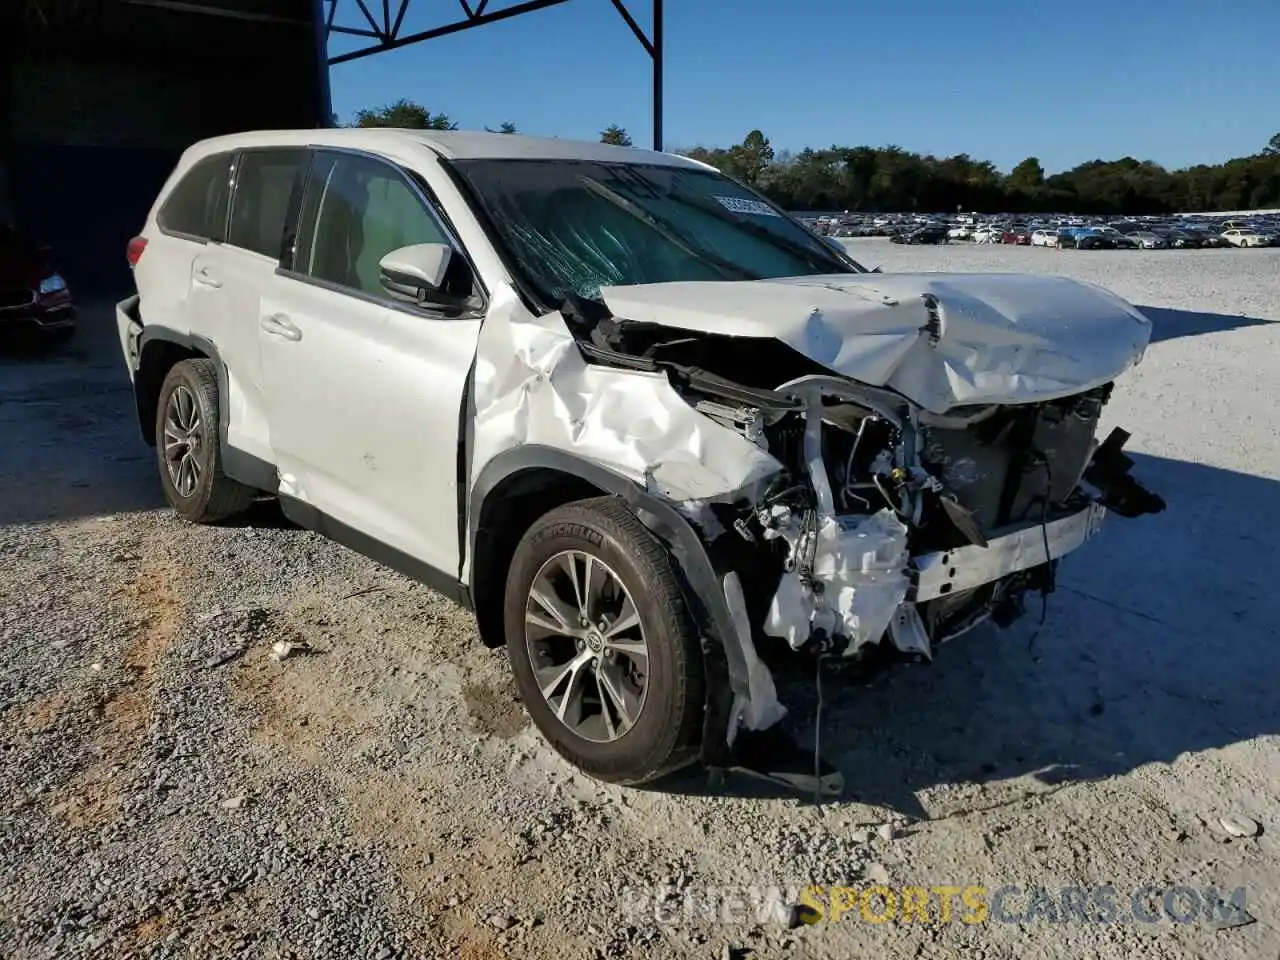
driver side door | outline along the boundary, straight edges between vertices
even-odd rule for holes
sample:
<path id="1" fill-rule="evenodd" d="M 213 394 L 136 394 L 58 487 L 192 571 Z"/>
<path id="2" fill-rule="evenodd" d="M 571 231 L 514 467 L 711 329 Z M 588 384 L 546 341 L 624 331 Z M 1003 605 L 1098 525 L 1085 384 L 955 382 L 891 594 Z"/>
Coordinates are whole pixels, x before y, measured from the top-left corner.
<path id="1" fill-rule="evenodd" d="M 449 243 L 462 266 L 466 255 L 418 183 L 382 157 L 317 149 L 301 203 L 295 236 L 260 308 L 259 333 L 271 443 L 283 495 L 322 515 L 310 524 L 345 542 L 369 538 L 456 580 L 459 567 L 459 446 L 463 399 L 476 348 L 482 311 L 448 314 L 394 300 L 379 284 L 379 260 L 394 249 L 420 243 Z M 478 284 L 471 269 L 462 283 Z"/>

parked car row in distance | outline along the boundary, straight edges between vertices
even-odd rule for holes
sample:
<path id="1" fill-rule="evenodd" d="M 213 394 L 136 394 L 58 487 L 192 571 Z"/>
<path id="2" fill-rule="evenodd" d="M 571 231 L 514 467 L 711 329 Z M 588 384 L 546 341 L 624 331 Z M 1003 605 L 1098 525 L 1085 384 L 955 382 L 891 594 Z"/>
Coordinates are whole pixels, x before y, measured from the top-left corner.
<path id="1" fill-rule="evenodd" d="M 1047 214 L 1032 216 L 961 214 L 946 215 L 848 214 L 815 216 L 802 214 L 800 218 L 819 234 L 840 237 L 886 236 L 897 243 L 944 243 L 952 241 L 1082 249 L 1158 249 L 1249 248 L 1280 246 L 1280 215 L 1274 214 L 1227 220 L 1200 216 L 1117 218 L 1109 219 Z"/>

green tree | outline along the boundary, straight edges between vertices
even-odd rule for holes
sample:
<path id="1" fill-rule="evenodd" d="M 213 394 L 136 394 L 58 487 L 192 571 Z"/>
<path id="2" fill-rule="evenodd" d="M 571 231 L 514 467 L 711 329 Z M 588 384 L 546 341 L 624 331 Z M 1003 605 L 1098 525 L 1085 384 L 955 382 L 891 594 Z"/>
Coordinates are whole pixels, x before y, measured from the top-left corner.
<path id="1" fill-rule="evenodd" d="M 1032 156 L 1024 160 L 1014 167 L 1009 176 L 1008 181 L 1010 188 L 1031 193 L 1038 190 L 1043 186 L 1045 174 L 1043 167 L 1037 157 Z"/>
<path id="2" fill-rule="evenodd" d="M 509 121 L 504 121 L 496 130 L 486 126 L 485 130 L 492 133 L 511 134 L 516 134 L 518 131 L 517 125 Z"/>
<path id="3" fill-rule="evenodd" d="M 1272 156 L 1280 155 L 1280 132 L 1270 138 L 1267 146 L 1263 149 L 1263 155 Z"/>
<path id="4" fill-rule="evenodd" d="M 600 140 L 601 143 L 629 147 L 634 145 L 632 139 L 625 129 L 616 124 L 611 124 L 601 133 Z"/>
<path id="5" fill-rule="evenodd" d="M 362 109 L 355 114 L 355 125 L 359 127 L 388 127 L 414 129 L 445 130 L 456 130 L 458 125 L 445 114 L 433 114 L 425 107 L 415 102 L 403 98 L 395 102 L 376 109 Z"/>
<path id="6" fill-rule="evenodd" d="M 747 184 L 758 184 L 763 173 L 772 162 L 774 157 L 774 152 L 769 140 L 759 129 L 748 132 L 742 144 L 730 150 L 730 163 L 733 175 Z"/>

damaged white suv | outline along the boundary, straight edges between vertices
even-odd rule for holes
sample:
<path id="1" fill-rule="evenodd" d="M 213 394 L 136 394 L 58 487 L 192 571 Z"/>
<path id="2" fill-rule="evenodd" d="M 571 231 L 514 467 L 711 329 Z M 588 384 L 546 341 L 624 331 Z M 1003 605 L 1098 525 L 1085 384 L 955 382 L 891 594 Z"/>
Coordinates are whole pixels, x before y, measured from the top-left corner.
<path id="1" fill-rule="evenodd" d="M 745 763 L 742 747 L 784 714 L 759 651 L 765 643 L 856 659 L 877 648 L 920 656 L 986 617 L 1009 623 L 1028 590 L 1050 590 L 1056 561 L 1095 533 L 1106 509 L 1130 516 L 1164 507 L 1130 477 L 1121 430 L 1099 446 L 1094 434 L 1114 378 L 1143 357 L 1150 322 L 1111 293 L 1067 279 L 1013 275 L 886 275 L 867 271 L 749 189 L 690 159 L 626 148 L 504 135 L 387 130 L 328 130 L 245 134 L 202 142 L 186 151 L 129 251 L 139 294 L 118 305 L 118 325 L 145 438 L 154 445 L 166 498 L 189 521 L 219 521 L 272 494 L 290 518 L 425 582 L 475 609 L 483 642 L 505 646 L 531 719 L 563 755 L 596 778 L 643 782 L 699 757 L 714 769 Z"/>

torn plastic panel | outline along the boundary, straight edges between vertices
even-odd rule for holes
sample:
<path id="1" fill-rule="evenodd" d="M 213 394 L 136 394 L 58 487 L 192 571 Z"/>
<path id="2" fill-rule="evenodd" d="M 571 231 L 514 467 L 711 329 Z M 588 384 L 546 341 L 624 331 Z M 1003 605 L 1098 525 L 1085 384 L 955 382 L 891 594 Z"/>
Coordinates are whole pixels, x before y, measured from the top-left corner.
<path id="1" fill-rule="evenodd" d="M 771 674 L 756 653 L 738 574 L 715 571 L 706 541 L 740 536 L 721 525 L 709 505 L 758 502 L 783 469 L 765 447 L 760 408 L 745 402 L 767 400 L 768 396 L 715 377 L 693 378 L 699 387 L 716 395 L 692 399 L 677 393 L 666 371 L 587 362 L 563 316 L 532 317 L 516 299 L 498 296 L 481 331 L 476 360 L 470 480 L 473 490 L 492 486 L 480 481 L 489 465 L 521 447 L 548 448 L 633 482 L 637 494 L 628 497 L 641 520 L 667 543 L 694 593 L 689 600 L 708 634 L 707 653 L 709 683 L 703 758 L 710 767 L 748 769 L 777 763 L 758 754 L 753 738 L 739 738 L 739 732 L 771 729 L 786 712 L 776 697 Z M 682 534 L 692 525 L 702 542 Z M 785 408 L 796 404 L 778 396 Z"/>

